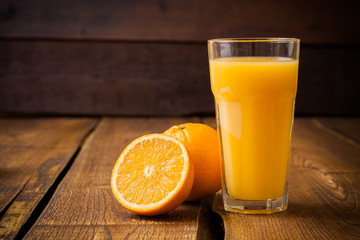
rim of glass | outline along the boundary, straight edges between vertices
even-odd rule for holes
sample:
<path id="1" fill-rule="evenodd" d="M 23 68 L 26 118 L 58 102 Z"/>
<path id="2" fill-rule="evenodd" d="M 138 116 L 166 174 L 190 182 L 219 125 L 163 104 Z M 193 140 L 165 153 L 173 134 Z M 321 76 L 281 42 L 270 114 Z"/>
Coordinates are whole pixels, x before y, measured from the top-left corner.
<path id="1" fill-rule="evenodd" d="M 288 38 L 270 37 L 255 37 L 253 38 L 220 38 L 210 39 L 209 38 L 208 43 L 219 42 L 300 42 L 300 39 L 296 38 Z"/>

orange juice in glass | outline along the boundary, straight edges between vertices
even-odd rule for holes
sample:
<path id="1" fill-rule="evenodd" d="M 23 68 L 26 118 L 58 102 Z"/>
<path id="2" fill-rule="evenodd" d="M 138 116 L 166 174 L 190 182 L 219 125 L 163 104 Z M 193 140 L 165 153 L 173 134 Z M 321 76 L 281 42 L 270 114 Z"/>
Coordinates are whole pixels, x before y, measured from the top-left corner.
<path id="1" fill-rule="evenodd" d="M 299 39 L 269 38 L 259 38 L 255 39 L 216 39 L 208 41 L 211 87 L 215 101 L 219 137 L 221 145 L 222 163 L 223 197 L 225 210 L 246 213 L 271 213 L 286 210 L 287 206 L 287 191 L 288 173 L 291 156 L 291 139 L 294 111 L 294 106 L 297 88 L 299 45 Z"/>

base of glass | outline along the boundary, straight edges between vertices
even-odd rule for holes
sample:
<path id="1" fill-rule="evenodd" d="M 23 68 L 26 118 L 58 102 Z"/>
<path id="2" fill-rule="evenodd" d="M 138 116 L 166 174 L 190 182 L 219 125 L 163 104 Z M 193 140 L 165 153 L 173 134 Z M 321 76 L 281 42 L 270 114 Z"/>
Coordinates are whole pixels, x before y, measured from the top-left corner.
<path id="1" fill-rule="evenodd" d="M 284 211 L 288 208 L 287 207 L 288 200 L 286 195 L 280 198 L 275 199 L 261 200 L 241 200 L 232 198 L 228 195 L 225 193 L 223 193 L 224 209 L 227 211 L 240 213 L 245 214 L 270 214 Z"/>

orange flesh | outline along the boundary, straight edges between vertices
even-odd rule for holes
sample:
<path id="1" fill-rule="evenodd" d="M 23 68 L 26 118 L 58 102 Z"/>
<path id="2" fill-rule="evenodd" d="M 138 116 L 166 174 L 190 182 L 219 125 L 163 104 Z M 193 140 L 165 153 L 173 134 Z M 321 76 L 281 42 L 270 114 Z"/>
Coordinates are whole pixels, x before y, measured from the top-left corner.
<path id="1" fill-rule="evenodd" d="M 116 183 L 119 192 L 123 193 L 122 197 L 129 202 L 137 204 L 145 205 L 158 202 L 166 197 L 169 193 L 175 189 L 180 180 L 184 165 L 183 153 L 181 148 L 176 143 L 168 141 L 164 139 L 149 139 L 139 143 L 127 153 L 119 167 L 117 174 Z"/>

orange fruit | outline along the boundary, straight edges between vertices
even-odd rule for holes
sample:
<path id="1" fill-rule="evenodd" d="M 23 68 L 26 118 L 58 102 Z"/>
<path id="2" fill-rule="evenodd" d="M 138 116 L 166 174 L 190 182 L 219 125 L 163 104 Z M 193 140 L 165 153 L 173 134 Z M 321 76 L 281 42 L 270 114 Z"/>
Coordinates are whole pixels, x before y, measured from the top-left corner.
<path id="1" fill-rule="evenodd" d="M 125 148 L 118 159 L 113 169 L 111 179 L 111 187 L 114 195 L 120 204 L 131 211 L 139 214 L 152 216 L 165 213 L 174 209 L 182 203 L 188 196 L 192 187 L 194 175 L 194 170 L 186 148 L 180 141 L 172 137 L 162 134 L 149 134 L 136 139 Z"/>
<path id="2" fill-rule="evenodd" d="M 186 200 L 189 201 L 196 201 L 216 193 L 221 187 L 220 157 L 219 154 L 218 138 L 216 130 L 204 124 L 196 123 L 188 123 L 180 125 L 174 126 L 165 131 L 164 134 L 174 137 L 181 141 L 185 146 L 189 152 L 190 158 L 194 165 L 195 174 L 193 186 L 190 194 Z"/>

